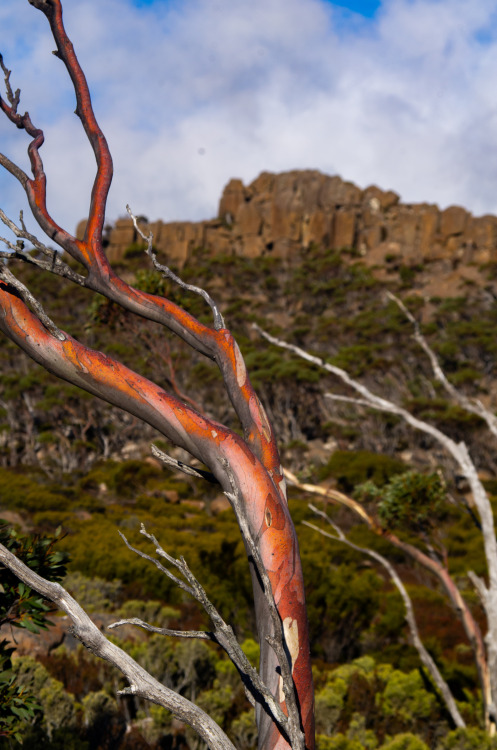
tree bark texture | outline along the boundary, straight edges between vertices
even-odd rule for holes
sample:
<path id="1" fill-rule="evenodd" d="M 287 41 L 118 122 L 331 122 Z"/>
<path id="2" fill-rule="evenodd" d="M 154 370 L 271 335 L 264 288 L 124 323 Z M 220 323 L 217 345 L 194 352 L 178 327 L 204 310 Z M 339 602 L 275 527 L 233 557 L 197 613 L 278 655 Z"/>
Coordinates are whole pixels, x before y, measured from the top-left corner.
<path id="1" fill-rule="evenodd" d="M 274 433 L 261 403 L 252 386 L 239 347 L 219 315 L 214 315 L 214 327 L 207 326 L 167 299 L 140 291 L 119 278 L 108 263 L 102 244 L 106 200 L 112 177 L 112 162 L 107 143 L 94 116 L 87 82 L 63 25 L 61 0 L 28 0 L 47 16 L 57 48 L 56 55 L 62 60 L 72 80 L 77 99 L 76 114 L 80 118 L 95 155 L 97 167 L 84 239 L 77 239 L 55 223 L 46 203 L 46 179 L 39 151 L 44 141 L 44 133 L 32 123 L 29 113 L 18 114 L 18 99 L 7 82 L 7 99 L 0 98 L 0 108 L 14 125 L 32 137 L 28 148 L 32 178 L 0 153 L 0 162 L 24 187 L 33 216 L 46 234 L 83 267 L 82 276 L 74 273 L 60 258 L 54 258 L 52 270 L 104 296 L 145 319 L 162 324 L 186 341 L 192 348 L 216 362 L 224 380 L 225 386 L 243 429 L 243 438 L 223 425 L 198 413 L 193 407 L 105 354 L 88 348 L 54 325 L 10 271 L 10 262 L 0 274 L 0 330 L 44 368 L 63 379 L 147 422 L 175 444 L 206 464 L 227 494 L 235 494 L 240 500 L 251 538 L 258 550 L 269 579 L 280 622 L 284 645 L 294 683 L 300 723 L 307 749 L 314 748 L 314 704 L 303 578 L 296 534 L 287 505 L 285 483 Z M 257 625 L 261 649 L 261 676 L 286 713 L 288 708 L 281 682 L 279 661 L 270 642 L 275 637 L 274 624 L 268 614 L 267 595 L 260 576 L 251 564 Z M 258 707 L 259 747 L 268 750 L 290 747 L 289 737 L 282 735 L 268 714 Z"/>

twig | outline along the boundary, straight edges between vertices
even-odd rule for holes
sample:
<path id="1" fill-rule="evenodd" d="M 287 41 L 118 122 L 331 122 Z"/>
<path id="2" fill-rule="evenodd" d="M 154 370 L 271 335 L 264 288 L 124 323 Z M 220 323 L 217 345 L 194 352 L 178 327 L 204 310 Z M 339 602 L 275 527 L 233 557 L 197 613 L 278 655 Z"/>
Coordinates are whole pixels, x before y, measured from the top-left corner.
<path id="1" fill-rule="evenodd" d="M 427 356 L 430 362 L 435 377 L 458 405 L 466 411 L 482 418 L 486 423 L 492 434 L 497 438 L 497 419 L 495 415 L 483 406 L 483 404 L 478 399 L 474 400 L 467 398 L 464 394 L 460 393 L 448 379 L 443 371 L 438 359 L 421 332 L 419 324 L 401 300 L 392 293 L 387 291 L 386 296 L 395 303 L 414 327 L 414 338 Z"/>
<path id="2" fill-rule="evenodd" d="M 253 699 L 265 709 L 276 723 L 283 734 L 288 735 L 288 719 L 270 691 L 265 685 L 257 671 L 250 663 L 237 641 L 232 628 L 224 620 L 208 597 L 204 589 L 192 572 L 183 557 L 175 559 L 163 549 L 154 535 L 148 532 L 142 523 L 140 533 L 152 542 L 158 555 L 164 558 L 170 564 L 180 572 L 187 582 L 186 584 L 165 568 L 161 563 L 145 553 L 131 546 L 123 535 L 119 532 L 127 547 L 141 557 L 152 562 L 173 581 L 197 600 L 208 615 L 214 627 L 213 633 L 204 631 L 200 634 L 189 631 L 169 631 L 151 626 L 139 620 L 134 622 L 128 621 L 121 621 L 111 626 L 116 627 L 121 624 L 134 624 L 156 632 L 161 632 L 165 635 L 176 635 L 180 637 L 209 639 L 219 644 L 227 654 L 237 669 L 246 688 L 252 695 Z"/>
<path id="3" fill-rule="evenodd" d="M 17 279 L 5 265 L 0 265 L 0 279 L 2 279 L 11 287 L 16 290 L 22 299 L 33 308 L 34 311 L 47 330 L 56 338 L 60 341 L 65 341 L 67 336 L 57 327 L 45 312 L 41 304 L 32 294 L 24 284 Z"/>
<path id="4" fill-rule="evenodd" d="M 147 244 L 145 252 L 150 258 L 155 268 L 165 276 L 173 281 L 185 290 L 200 295 L 207 303 L 210 307 L 212 311 L 214 319 L 214 326 L 217 331 L 225 328 L 224 319 L 218 307 L 207 291 L 199 287 L 188 284 L 175 274 L 169 267 L 158 262 L 156 254 L 153 249 L 153 234 L 151 231 L 148 236 L 144 234 L 138 225 L 137 220 L 135 216 L 127 204 L 126 209 L 133 222 L 135 229 L 140 236 Z"/>
<path id="5" fill-rule="evenodd" d="M 144 552 L 132 546 L 122 532 L 118 531 L 120 536 L 129 550 L 152 563 L 164 574 L 169 578 L 180 588 L 195 598 L 195 593 L 193 589 L 172 573 L 156 559 Z M 184 570 L 181 570 L 181 562 L 185 565 L 184 561 L 177 561 L 161 549 L 161 555 L 167 559 L 167 561 L 179 570 L 184 574 Z M 159 544 L 155 538 L 147 533 L 143 524 L 141 524 L 140 532 L 152 541 L 159 549 Z"/>
<path id="6" fill-rule="evenodd" d="M 303 524 L 325 536 L 336 541 L 340 541 L 361 554 L 366 554 L 381 564 L 385 569 L 402 597 L 405 606 L 406 618 L 410 631 L 413 643 L 423 664 L 426 666 L 433 681 L 439 690 L 456 726 L 462 728 L 466 725 L 457 707 L 456 703 L 448 685 L 442 676 L 436 664 L 425 647 L 420 637 L 411 600 L 409 595 L 402 581 L 393 567 L 387 559 L 374 550 L 356 545 L 347 538 L 341 528 L 337 526 L 327 514 L 309 503 L 310 510 L 328 522 L 335 529 L 336 537 L 304 519 Z"/>
<path id="7" fill-rule="evenodd" d="M 167 466 L 175 470 L 178 470 L 188 475 L 203 479 L 213 484 L 220 484 L 212 472 L 199 469 L 175 459 L 157 447 L 156 445 L 152 444 L 151 447 L 151 451 L 154 456 L 160 460 Z"/>
<path id="8" fill-rule="evenodd" d="M 59 253 L 53 249 L 46 246 L 34 235 L 28 231 L 24 223 L 22 210 L 20 213 L 20 228 L 0 209 L 0 219 L 4 225 L 8 227 L 18 239 L 18 243 L 14 243 L 0 236 L 0 240 L 11 252 L 0 251 L 0 257 L 10 260 L 15 259 L 37 267 L 73 281 L 81 286 L 85 286 L 85 277 L 75 272 L 72 268 L 62 261 Z M 24 252 L 24 240 L 28 241 L 35 248 L 49 259 L 45 261 L 32 255 L 28 252 Z"/>
<path id="9" fill-rule="evenodd" d="M 16 89 L 15 94 L 13 91 L 11 86 L 10 81 L 11 70 L 8 70 L 4 63 L 2 55 L 0 53 L 0 66 L 4 74 L 4 79 L 7 96 L 11 109 L 15 112 L 17 112 L 18 107 L 20 99 L 20 88 Z"/>
<path id="10" fill-rule="evenodd" d="M 195 639 L 208 640 L 212 641 L 213 637 L 211 633 L 206 631 L 191 631 L 175 630 L 157 627 L 145 622 L 138 618 L 131 618 L 117 621 L 108 625 L 108 629 L 114 629 L 126 625 L 131 625 L 139 627 L 153 633 L 168 636 Z"/>
<path id="11" fill-rule="evenodd" d="M 123 673 L 130 686 L 121 692 L 135 695 L 149 700 L 168 709 L 178 718 L 191 726 L 210 747 L 216 750 L 235 750 L 233 744 L 213 719 L 201 709 L 191 702 L 160 683 L 148 673 L 125 652 L 107 639 L 80 606 L 60 584 L 50 582 L 40 576 L 15 557 L 7 548 L 0 544 L 0 562 L 15 574 L 22 581 L 55 604 L 69 616 L 73 624 L 73 633 L 90 651 L 114 665 Z"/>

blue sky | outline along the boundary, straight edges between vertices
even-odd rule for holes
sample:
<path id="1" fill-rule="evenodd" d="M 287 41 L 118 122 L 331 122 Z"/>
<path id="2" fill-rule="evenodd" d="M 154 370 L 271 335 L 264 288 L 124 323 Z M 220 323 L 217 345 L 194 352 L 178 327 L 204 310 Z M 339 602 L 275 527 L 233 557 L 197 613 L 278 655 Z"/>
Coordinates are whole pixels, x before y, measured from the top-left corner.
<path id="1" fill-rule="evenodd" d="M 249 183 L 263 170 L 276 171 L 310 168 L 341 176 L 363 187 L 373 184 L 398 191 L 404 201 L 464 205 L 477 214 L 497 213 L 497 1 L 491 0 L 385 0 L 378 2 L 312 0 L 107 0 L 64 0 L 65 22 L 90 83 L 96 112 L 114 156 L 115 176 L 108 206 L 109 221 L 124 214 L 126 202 L 138 213 L 169 221 L 215 217 L 221 190 L 232 176 Z M 28 109 L 35 123 L 45 131 L 43 154 L 49 186 L 49 204 L 55 217 L 71 231 L 86 214 L 94 171 L 93 157 L 74 112 L 74 96 L 62 65 L 53 55 L 46 19 L 25 0 L 0 1 L 0 45 L 14 85 L 22 88 L 21 110 Z M 0 148 L 27 170 L 26 138 L 0 117 Z M 10 177 L 0 173 L 0 205 L 14 217 L 24 205 L 22 192 Z"/>
<path id="2" fill-rule="evenodd" d="M 366 17 L 373 17 L 381 4 L 378 0 L 344 0 L 341 2 L 330 2 L 331 5 L 339 6 L 360 14 Z"/>
<path id="3" fill-rule="evenodd" d="M 360 14 L 366 17 L 372 17 L 381 4 L 380 0 L 344 0 L 340 1 L 326 0 L 332 5 L 339 6 Z M 134 6 L 139 7 L 163 4 L 167 4 L 169 0 L 134 0 Z"/>

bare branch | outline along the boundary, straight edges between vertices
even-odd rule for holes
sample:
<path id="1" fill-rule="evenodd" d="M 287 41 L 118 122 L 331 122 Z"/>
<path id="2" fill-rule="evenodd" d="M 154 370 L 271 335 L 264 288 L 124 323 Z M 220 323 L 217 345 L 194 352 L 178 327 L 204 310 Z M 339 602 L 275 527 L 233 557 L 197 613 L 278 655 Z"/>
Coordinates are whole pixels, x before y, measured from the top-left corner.
<path id="1" fill-rule="evenodd" d="M 167 636 L 193 639 L 210 640 L 210 641 L 214 640 L 212 634 L 206 631 L 194 631 L 172 630 L 170 629 L 157 627 L 145 622 L 138 618 L 131 618 L 117 621 L 108 625 L 108 629 L 114 629 L 126 625 L 131 625 L 139 627 L 153 633 Z"/>
<path id="2" fill-rule="evenodd" d="M 11 287 L 16 290 L 23 300 L 32 307 L 39 319 L 51 334 L 60 341 L 65 341 L 67 336 L 57 327 L 45 312 L 42 306 L 31 293 L 26 286 L 15 277 L 6 266 L 0 264 L 0 278 Z"/>
<path id="3" fill-rule="evenodd" d="M 122 532 L 117 531 L 129 550 L 152 563 L 164 574 L 169 578 L 180 588 L 190 595 L 195 597 L 195 593 L 193 589 L 178 578 L 157 560 L 144 552 L 132 546 Z M 162 556 L 164 556 L 168 561 L 171 564 L 182 572 L 180 561 L 175 560 L 163 550 L 161 550 Z M 147 533 L 142 523 L 141 525 L 140 533 L 146 536 L 153 541 L 156 546 L 159 547 L 158 543 L 155 538 Z"/>
<path id="4" fill-rule="evenodd" d="M 418 652 L 420 659 L 427 669 L 434 683 L 440 692 L 447 708 L 456 726 L 462 728 L 466 725 L 457 707 L 456 703 L 448 685 L 442 676 L 436 664 L 425 647 L 420 637 L 411 600 L 409 595 L 400 577 L 387 559 L 376 551 L 356 545 L 347 538 L 343 532 L 332 520 L 328 515 L 311 504 L 308 505 L 311 510 L 329 523 L 335 530 L 336 536 L 332 535 L 315 525 L 304 520 L 303 524 L 331 539 L 345 544 L 359 553 L 367 555 L 377 561 L 384 567 L 400 594 L 404 602 L 406 618 L 410 631 L 413 644 Z"/>
<path id="5" fill-rule="evenodd" d="M 29 180 L 28 175 L 17 165 L 4 154 L 0 152 L 0 166 L 4 167 L 7 171 L 15 177 L 23 187 L 25 190 Z"/>
<path id="6" fill-rule="evenodd" d="M 4 63 L 2 55 L 0 53 L 0 66 L 4 74 L 4 79 L 7 96 L 11 109 L 15 112 L 17 112 L 18 107 L 20 99 L 20 92 L 21 94 L 19 87 L 14 93 L 11 86 L 10 81 L 11 70 L 8 70 Z"/>
<path id="7" fill-rule="evenodd" d="M 497 543 L 495 533 L 493 513 L 488 497 L 464 442 L 457 443 L 444 433 L 432 425 L 416 417 L 405 409 L 390 401 L 374 394 L 368 388 L 351 377 L 346 371 L 310 354 L 299 347 L 287 343 L 270 335 L 255 324 L 252 326 L 268 341 L 279 347 L 293 352 L 303 359 L 313 363 L 334 375 L 360 395 L 360 399 L 334 394 L 324 394 L 328 398 L 369 407 L 381 411 L 399 416 L 413 428 L 431 436 L 450 454 L 459 466 L 462 474 L 468 479 L 481 522 L 486 558 L 492 588 L 496 593 L 496 612 L 497 610 Z"/>
<path id="8" fill-rule="evenodd" d="M 471 569 L 467 574 L 470 580 L 478 593 L 481 601 L 484 606 L 488 606 L 488 590 L 483 579 L 475 574 Z"/>
<path id="9" fill-rule="evenodd" d="M 22 210 L 20 213 L 20 221 L 21 227 L 18 227 L 0 208 L 0 220 L 12 231 L 15 236 L 19 238 L 18 242 L 15 244 L 5 238 L 0 237 L 0 242 L 2 242 L 13 252 L 0 252 L 0 257 L 10 260 L 19 260 L 26 263 L 68 279 L 81 286 L 85 286 L 86 278 L 82 275 L 77 273 L 61 259 L 60 254 L 55 250 L 45 245 L 34 235 L 27 230 L 24 223 Z M 24 252 L 24 240 L 28 241 L 36 249 L 49 258 L 45 261 L 33 255 L 29 252 Z"/>
<path id="10" fill-rule="evenodd" d="M 326 499 L 333 500 L 351 509 L 371 527 L 374 526 L 374 521 L 365 511 L 361 504 L 344 494 L 334 489 L 328 488 L 323 488 L 318 485 L 309 484 L 300 482 L 296 476 L 289 469 L 284 469 L 285 476 L 291 484 L 304 491 L 320 495 Z"/>
<path id="11" fill-rule="evenodd" d="M 15 557 L 7 548 L 0 544 L 0 562 L 8 568 L 22 581 L 55 604 L 69 616 L 73 624 L 74 635 L 94 654 L 108 661 L 123 673 L 129 684 L 127 692 L 151 701 L 168 709 L 178 718 L 192 727 L 212 750 L 235 750 L 233 744 L 213 719 L 197 706 L 160 683 L 147 672 L 125 652 L 107 639 L 80 606 L 60 584 L 50 582 L 38 575 Z"/>
<path id="12" fill-rule="evenodd" d="M 180 572 L 186 580 L 186 584 L 168 571 L 161 563 L 143 552 L 132 547 L 119 531 L 128 548 L 144 558 L 152 562 L 173 581 L 197 600 L 208 615 L 214 627 L 214 632 L 171 631 L 166 629 L 156 628 L 137 619 L 122 621 L 113 624 L 112 628 L 122 624 L 132 624 L 137 625 L 153 632 L 182 637 L 208 639 L 216 642 L 223 648 L 237 669 L 247 690 L 252 694 L 253 699 L 263 707 L 272 717 L 284 735 L 289 735 L 288 719 L 270 691 L 263 682 L 257 671 L 250 663 L 237 641 L 232 628 L 224 620 L 208 597 L 204 589 L 192 572 L 184 559 L 175 559 L 162 548 L 154 535 L 147 532 L 143 523 L 139 532 L 152 542 L 156 549 L 157 554 L 164 558 Z"/>
<path id="13" fill-rule="evenodd" d="M 448 379 L 443 371 L 438 359 L 421 332 L 418 322 L 400 299 L 387 290 L 386 295 L 391 300 L 399 307 L 409 321 L 413 324 L 414 330 L 414 338 L 426 354 L 430 362 L 435 377 L 441 384 L 454 401 L 463 409 L 468 412 L 474 414 L 484 420 L 492 434 L 497 438 L 497 418 L 495 414 L 486 409 L 480 401 L 467 398 L 464 394 L 460 393 Z"/>
<path id="14" fill-rule="evenodd" d="M 173 458 L 157 447 L 156 445 L 152 444 L 151 449 L 152 454 L 170 468 L 174 470 L 178 470 L 188 475 L 203 479 L 213 484 L 219 484 L 217 478 L 210 472 L 200 469 L 198 469 Z"/>
<path id="15" fill-rule="evenodd" d="M 153 250 L 153 235 L 151 231 L 148 236 L 143 233 L 138 224 L 135 216 L 127 204 L 126 209 L 133 222 L 135 229 L 140 236 L 147 244 L 146 253 L 152 261 L 154 268 L 160 272 L 163 276 L 172 280 L 183 289 L 197 294 L 203 298 L 210 307 L 213 313 L 215 330 L 220 330 L 225 328 L 224 319 L 218 307 L 207 291 L 199 287 L 185 283 L 168 267 L 158 262 L 156 254 Z"/>

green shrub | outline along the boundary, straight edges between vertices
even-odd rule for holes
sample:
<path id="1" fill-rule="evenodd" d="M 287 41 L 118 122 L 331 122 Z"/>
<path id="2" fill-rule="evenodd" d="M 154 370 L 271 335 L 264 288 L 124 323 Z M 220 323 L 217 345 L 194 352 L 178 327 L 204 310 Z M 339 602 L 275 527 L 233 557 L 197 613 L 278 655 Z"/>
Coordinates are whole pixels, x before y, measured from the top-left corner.
<path id="1" fill-rule="evenodd" d="M 425 533 L 435 528 L 443 517 L 446 497 L 446 488 L 444 482 L 438 473 L 422 474 L 414 471 L 410 471 L 393 477 L 380 490 L 372 480 L 356 487 L 356 496 L 360 498 L 372 498 L 378 501 L 378 515 L 384 527 L 390 529 L 402 529 Z"/>
<path id="2" fill-rule="evenodd" d="M 395 736 L 382 745 L 379 750 L 430 750 L 430 748 L 416 735 L 409 733 L 406 733 Z"/>
<path id="3" fill-rule="evenodd" d="M 495 750 L 497 747 L 497 738 L 491 739 L 486 732 L 481 729 L 474 727 L 467 727 L 454 730 L 448 733 L 437 745 L 436 750 Z"/>
<path id="4" fill-rule="evenodd" d="M 390 477 L 403 471 L 406 467 L 402 461 L 383 454 L 378 454 L 367 451 L 350 451 L 338 450 L 333 453 L 325 466 L 320 470 L 319 475 L 320 481 L 332 476 L 337 482 L 338 488 L 347 493 L 352 492 L 356 486 L 369 480 L 382 487 Z"/>

